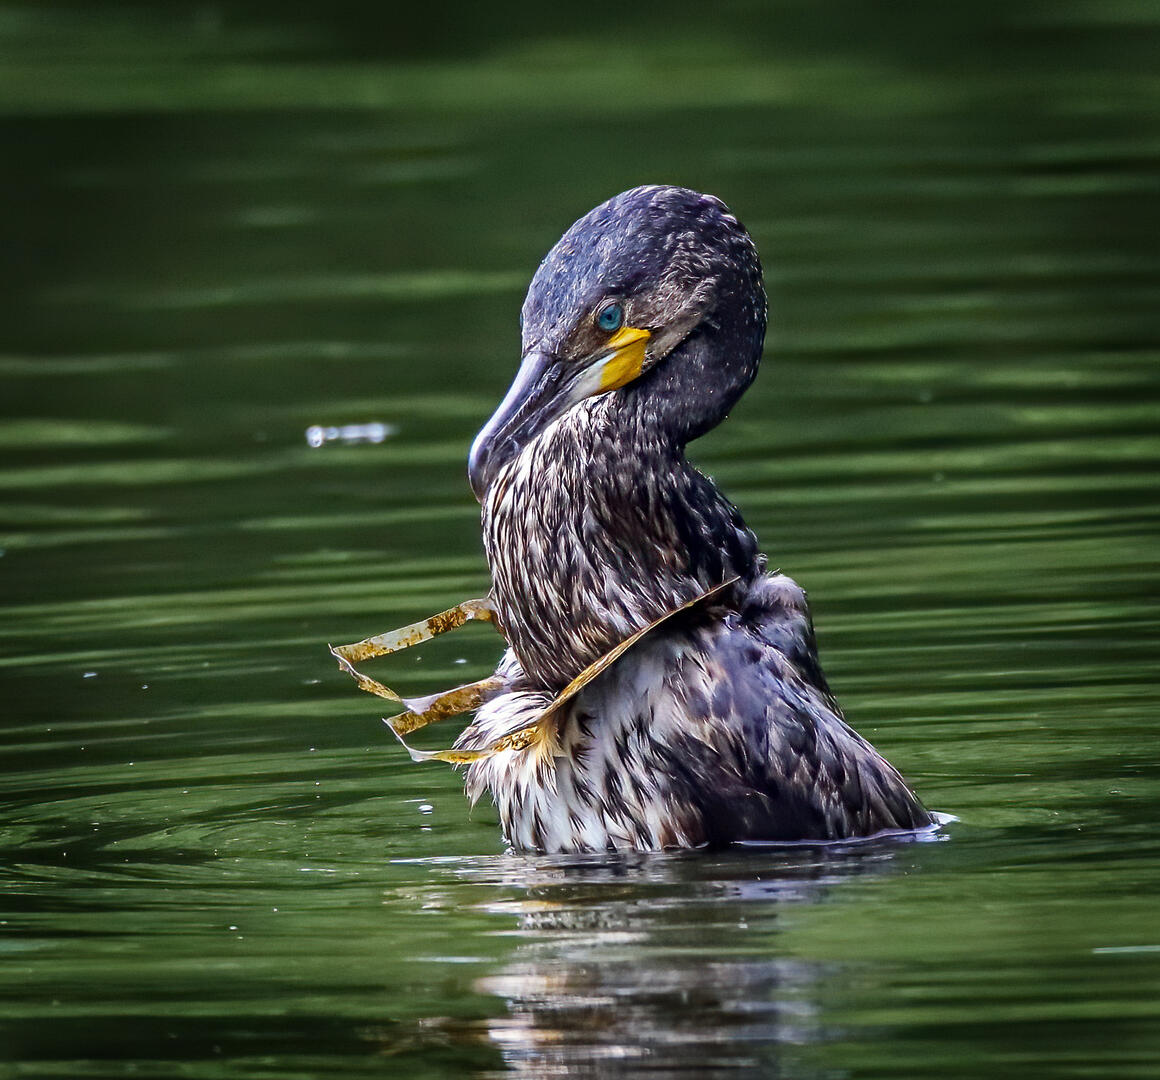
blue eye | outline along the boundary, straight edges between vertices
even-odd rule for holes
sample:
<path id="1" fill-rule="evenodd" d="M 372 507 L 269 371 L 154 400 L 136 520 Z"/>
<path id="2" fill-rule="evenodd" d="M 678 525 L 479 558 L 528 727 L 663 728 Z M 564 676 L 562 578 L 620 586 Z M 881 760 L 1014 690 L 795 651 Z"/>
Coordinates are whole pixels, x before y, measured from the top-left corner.
<path id="1" fill-rule="evenodd" d="M 596 324 L 601 330 L 609 332 L 617 330 L 624 324 L 624 308 L 618 303 L 610 303 L 600 310 L 596 319 Z"/>

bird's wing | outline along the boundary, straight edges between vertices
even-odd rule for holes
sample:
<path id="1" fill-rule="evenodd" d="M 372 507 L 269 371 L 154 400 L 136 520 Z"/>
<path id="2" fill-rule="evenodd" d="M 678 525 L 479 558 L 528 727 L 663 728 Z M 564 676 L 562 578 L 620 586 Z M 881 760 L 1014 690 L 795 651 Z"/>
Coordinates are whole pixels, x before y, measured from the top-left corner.
<path id="1" fill-rule="evenodd" d="M 805 594 L 791 579 L 775 574 L 752 586 L 739 612 L 694 635 L 691 648 L 683 649 L 668 688 L 681 715 L 669 744 L 676 783 L 701 794 L 708 839 L 832 839 L 926 826 L 932 820 L 895 769 L 865 740 L 844 722 L 821 674 Z"/>

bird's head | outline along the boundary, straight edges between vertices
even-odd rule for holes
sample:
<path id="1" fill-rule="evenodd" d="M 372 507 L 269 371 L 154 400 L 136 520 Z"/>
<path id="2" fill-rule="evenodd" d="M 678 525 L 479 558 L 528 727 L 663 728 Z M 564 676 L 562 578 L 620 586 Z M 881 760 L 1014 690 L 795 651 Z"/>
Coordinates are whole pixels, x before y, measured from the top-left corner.
<path id="1" fill-rule="evenodd" d="M 747 232 L 719 199 L 679 187 L 649 186 L 626 191 L 595 208 L 571 226 L 545 258 L 533 278 L 522 311 L 522 364 L 507 395 L 474 441 L 469 458 L 469 479 L 481 502 L 498 471 L 556 419 L 586 399 L 620 391 L 652 394 L 656 424 L 670 427 L 673 439 L 683 444 L 716 424 L 754 378 L 765 332 L 766 302 L 758 254 Z"/>

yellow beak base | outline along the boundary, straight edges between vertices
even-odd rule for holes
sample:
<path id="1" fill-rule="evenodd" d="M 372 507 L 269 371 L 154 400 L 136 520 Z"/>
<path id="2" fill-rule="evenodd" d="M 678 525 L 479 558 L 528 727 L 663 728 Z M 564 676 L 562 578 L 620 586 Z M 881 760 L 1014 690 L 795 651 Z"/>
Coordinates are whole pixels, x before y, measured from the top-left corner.
<path id="1" fill-rule="evenodd" d="M 651 335 L 648 330 L 625 326 L 610 337 L 607 344 L 609 348 L 615 350 L 602 364 L 600 372 L 600 392 L 617 389 L 629 383 L 640 375 L 645 361 L 647 343 Z"/>

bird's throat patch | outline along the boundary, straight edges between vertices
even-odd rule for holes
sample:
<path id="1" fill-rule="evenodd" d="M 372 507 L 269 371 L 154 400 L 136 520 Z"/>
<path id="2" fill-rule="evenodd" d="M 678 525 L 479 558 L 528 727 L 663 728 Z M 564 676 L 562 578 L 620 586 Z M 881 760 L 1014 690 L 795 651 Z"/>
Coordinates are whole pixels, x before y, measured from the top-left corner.
<path id="1" fill-rule="evenodd" d="M 651 335 L 648 330 L 625 326 L 610 337 L 607 346 L 615 351 L 601 364 L 599 390 L 604 392 L 616 389 L 626 385 L 641 374 L 646 354 L 647 343 Z"/>

